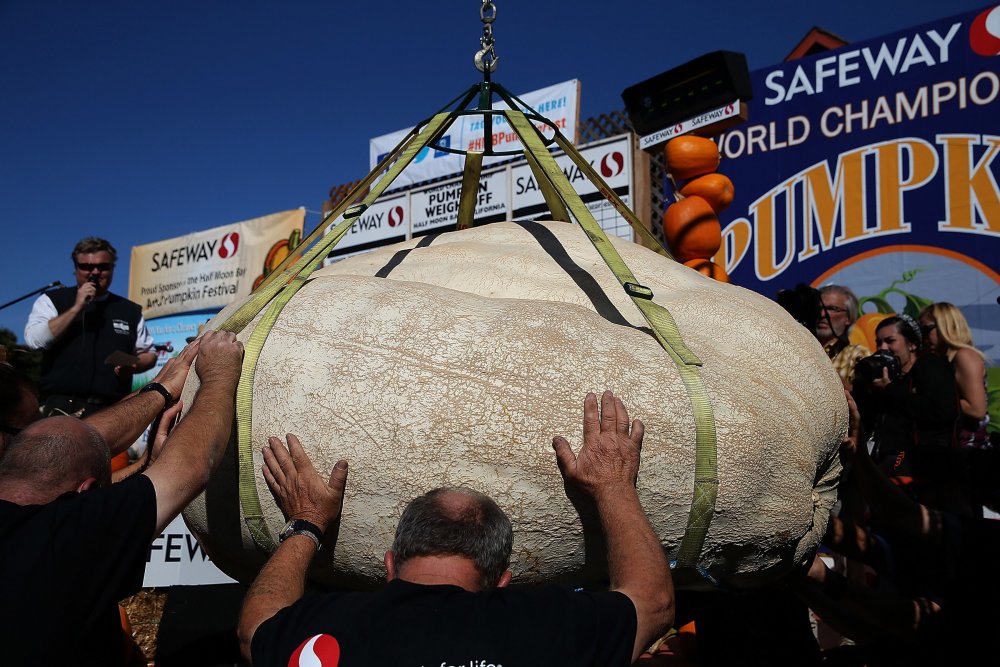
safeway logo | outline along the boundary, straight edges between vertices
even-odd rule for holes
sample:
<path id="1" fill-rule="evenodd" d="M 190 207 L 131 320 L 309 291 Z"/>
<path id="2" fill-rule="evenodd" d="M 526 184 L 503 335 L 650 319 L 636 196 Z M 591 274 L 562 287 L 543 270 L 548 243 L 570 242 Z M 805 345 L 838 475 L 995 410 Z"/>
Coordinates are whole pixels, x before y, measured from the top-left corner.
<path id="1" fill-rule="evenodd" d="M 226 234 L 222 237 L 218 253 L 220 258 L 225 259 L 235 255 L 239 246 L 239 234 L 236 232 L 231 232 Z"/>
<path id="2" fill-rule="evenodd" d="M 289 667 L 335 667 L 339 664 L 340 650 L 339 644 L 335 638 L 326 634 L 319 634 L 308 639 L 301 644 L 291 656 L 288 662 Z"/>
<path id="3" fill-rule="evenodd" d="M 975 18 L 970 27 L 969 34 L 970 47 L 976 54 L 989 57 L 1000 55 L 1000 6 L 996 6 L 983 12 Z"/>
<path id="4" fill-rule="evenodd" d="M 617 176 L 622 173 L 625 165 L 625 160 L 623 154 L 618 151 L 614 151 L 600 158 L 600 167 L 601 175 L 605 178 L 611 178 Z"/>
<path id="5" fill-rule="evenodd" d="M 395 227 L 401 224 L 404 220 L 404 209 L 400 206 L 395 206 L 389 210 L 387 220 L 389 227 Z"/>

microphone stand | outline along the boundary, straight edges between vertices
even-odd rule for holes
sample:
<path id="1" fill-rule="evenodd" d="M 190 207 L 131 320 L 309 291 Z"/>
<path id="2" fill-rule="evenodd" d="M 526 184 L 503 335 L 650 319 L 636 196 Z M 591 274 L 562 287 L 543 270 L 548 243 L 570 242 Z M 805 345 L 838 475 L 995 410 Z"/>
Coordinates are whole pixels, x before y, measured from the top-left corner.
<path id="1" fill-rule="evenodd" d="M 0 311 L 10 306 L 37 294 L 56 288 L 65 286 L 58 280 L 47 285 L 30 292 L 4 304 L 0 305 Z"/>

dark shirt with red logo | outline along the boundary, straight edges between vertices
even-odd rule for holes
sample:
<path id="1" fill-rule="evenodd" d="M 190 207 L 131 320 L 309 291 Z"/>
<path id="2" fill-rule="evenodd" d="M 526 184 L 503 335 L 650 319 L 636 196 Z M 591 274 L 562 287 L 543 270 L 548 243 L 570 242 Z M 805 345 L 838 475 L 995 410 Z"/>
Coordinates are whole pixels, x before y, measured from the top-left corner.
<path id="1" fill-rule="evenodd" d="M 106 666 L 124 663 L 123 637 L 117 602 L 141 589 L 149 545 L 154 537 L 156 518 L 156 495 L 151 480 L 142 474 L 108 487 L 66 494 L 47 504 L 24 506 L 0 500 L 0 663 L 3 667 L 28 666 Z"/>
<path id="2" fill-rule="evenodd" d="M 420 585 L 396 579 L 378 593 L 338 593 L 303 598 L 262 624 L 253 636 L 252 649 L 253 665 L 345 667 L 391 665 L 395 667 L 508 667 L 539 665 L 566 667 L 630 665 L 638 620 L 631 599 L 618 592 L 591 593 L 552 586 L 537 589 L 505 588 L 472 593 L 451 585 Z"/>

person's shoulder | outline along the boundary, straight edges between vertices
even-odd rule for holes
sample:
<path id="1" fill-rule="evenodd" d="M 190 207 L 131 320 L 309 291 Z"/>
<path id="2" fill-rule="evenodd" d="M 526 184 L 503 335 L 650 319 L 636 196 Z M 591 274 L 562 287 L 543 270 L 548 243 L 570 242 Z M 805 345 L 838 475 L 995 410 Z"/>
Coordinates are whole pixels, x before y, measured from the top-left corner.
<path id="1" fill-rule="evenodd" d="M 957 349 L 953 362 L 955 365 L 964 369 L 985 369 L 985 362 L 982 356 L 975 350 L 963 347 Z"/>

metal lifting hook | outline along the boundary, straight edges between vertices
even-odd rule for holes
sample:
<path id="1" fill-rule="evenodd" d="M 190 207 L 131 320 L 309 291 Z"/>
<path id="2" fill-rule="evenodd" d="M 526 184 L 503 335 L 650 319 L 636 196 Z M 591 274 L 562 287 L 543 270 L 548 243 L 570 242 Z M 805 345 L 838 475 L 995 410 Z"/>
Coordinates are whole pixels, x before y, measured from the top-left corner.
<path id="1" fill-rule="evenodd" d="M 474 55 L 474 62 L 478 71 L 485 73 L 491 73 L 495 71 L 499 61 L 495 51 L 495 45 L 492 33 L 492 23 L 496 20 L 497 10 L 492 0 L 483 0 L 480 10 L 480 17 L 483 24 L 483 35 L 480 39 L 481 49 Z"/>

